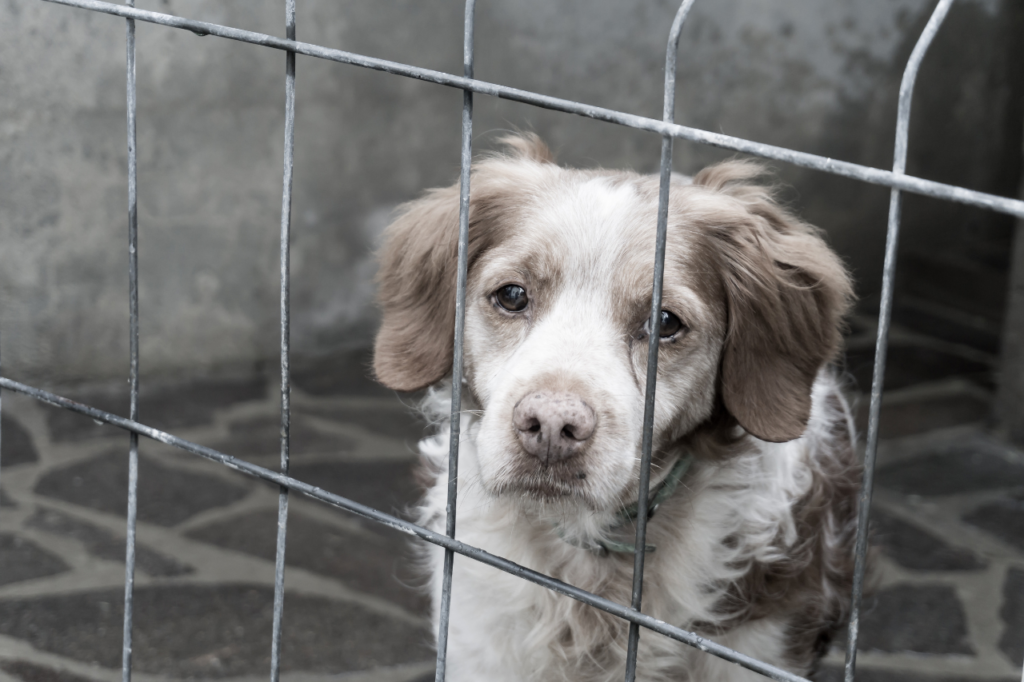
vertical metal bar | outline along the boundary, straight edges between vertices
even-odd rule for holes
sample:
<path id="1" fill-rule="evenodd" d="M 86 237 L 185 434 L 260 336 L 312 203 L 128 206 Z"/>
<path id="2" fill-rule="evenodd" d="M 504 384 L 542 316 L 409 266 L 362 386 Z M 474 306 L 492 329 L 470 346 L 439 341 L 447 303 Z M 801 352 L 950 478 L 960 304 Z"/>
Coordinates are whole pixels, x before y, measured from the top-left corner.
<path id="1" fill-rule="evenodd" d="M 130 340 L 130 420 L 138 421 L 139 357 L 137 220 L 136 96 L 136 75 L 135 20 L 126 18 L 126 80 L 127 102 L 129 266 Z M 134 572 L 135 567 L 138 473 L 138 434 L 133 432 L 129 437 L 129 468 L 126 541 L 125 590 L 122 659 L 122 682 L 130 682 L 131 676 Z M 134 7 L 134 0 L 126 0 L 127 6 Z"/>
<path id="2" fill-rule="evenodd" d="M 464 91 L 462 117 L 459 231 L 455 329 L 454 329 L 448 489 L 446 507 L 446 535 L 455 538 L 459 443 L 460 439 L 463 365 L 463 339 L 468 258 L 468 236 L 470 189 L 470 175 L 472 159 L 472 127 L 473 93 L 468 89 Z M 435 682 L 444 682 L 445 678 L 454 555 L 452 550 L 446 548 L 443 565 L 441 602 L 439 612 Z M 464 77 L 473 79 L 475 0 L 466 0 L 464 18 Z"/>
<path id="3" fill-rule="evenodd" d="M 0 390 L 0 424 L 2 424 L 2 390 Z M 0 452 L 2 452 L 2 426 L 0 426 Z M 2 456 L 0 456 L 0 469 L 2 469 Z M 3 489 L 0 487 L 0 491 Z M 0 496 L 3 493 L 0 492 Z"/>
<path id="4" fill-rule="evenodd" d="M 865 454 L 863 480 L 858 500 L 858 523 L 855 547 L 855 567 L 851 613 L 849 624 L 844 677 L 844 682 L 854 682 L 860 614 L 866 559 L 868 527 L 879 432 L 879 420 L 887 353 L 887 341 L 891 319 L 901 208 L 901 191 L 893 189 L 891 193 L 887 232 L 882 289 L 869 413 L 868 435 Z M 912 97 L 917 75 L 923 58 L 946 16 L 953 0 L 940 0 L 921 35 L 907 63 L 900 86 L 893 172 L 903 176 L 906 166 L 908 136 Z"/>
<path id="5" fill-rule="evenodd" d="M 637 511 L 637 524 L 634 551 L 634 565 L 631 606 L 637 611 L 641 610 L 651 461 L 652 453 L 658 354 L 660 343 L 660 321 L 667 228 L 668 206 L 672 167 L 673 136 L 665 135 L 662 140 L 660 170 L 660 185 L 654 273 L 649 329 L 645 402 Z M 677 52 L 682 26 L 695 0 L 683 0 L 677 12 L 670 31 L 666 53 L 663 119 L 666 123 L 674 123 Z M 628 638 L 625 680 L 631 682 L 635 681 L 640 626 L 631 622 Z"/>
<path id="6" fill-rule="evenodd" d="M 290 452 L 290 375 L 289 360 L 290 338 L 290 226 L 294 153 L 295 75 L 296 56 L 294 51 L 286 51 L 286 98 L 281 220 L 280 229 L 280 354 L 281 376 L 280 455 L 280 471 L 287 476 L 289 470 Z M 281 635 L 284 599 L 284 582 L 289 492 L 288 487 L 280 486 L 275 566 L 275 585 L 272 636 L 271 669 L 270 682 L 278 682 L 280 674 Z M 296 0 L 285 0 L 286 18 L 286 35 L 289 40 L 296 40 Z"/>

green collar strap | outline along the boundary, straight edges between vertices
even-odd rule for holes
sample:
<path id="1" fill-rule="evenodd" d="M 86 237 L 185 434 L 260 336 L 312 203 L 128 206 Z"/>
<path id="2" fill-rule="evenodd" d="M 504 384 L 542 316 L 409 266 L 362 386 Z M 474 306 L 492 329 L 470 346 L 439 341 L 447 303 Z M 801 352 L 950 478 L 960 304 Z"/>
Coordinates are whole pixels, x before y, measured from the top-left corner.
<path id="1" fill-rule="evenodd" d="M 677 489 L 680 482 L 689 469 L 694 459 L 692 453 L 686 453 L 678 459 L 665 478 L 650 494 L 647 515 L 648 520 L 652 518 L 659 506 L 673 495 Z M 607 539 L 603 540 L 594 540 L 585 544 L 566 537 L 560 527 L 556 524 L 555 529 L 563 540 L 575 546 L 604 554 L 611 553 L 625 553 L 632 554 L 636 551 L 634 544 Z M 635 521 L 638 517 L 638 506 L 636 502 L 620 510 L 609 530 L 619 528 Z M 656 549 L 654 545 L 645 545 L 645 551 L 652 552 Z"/>

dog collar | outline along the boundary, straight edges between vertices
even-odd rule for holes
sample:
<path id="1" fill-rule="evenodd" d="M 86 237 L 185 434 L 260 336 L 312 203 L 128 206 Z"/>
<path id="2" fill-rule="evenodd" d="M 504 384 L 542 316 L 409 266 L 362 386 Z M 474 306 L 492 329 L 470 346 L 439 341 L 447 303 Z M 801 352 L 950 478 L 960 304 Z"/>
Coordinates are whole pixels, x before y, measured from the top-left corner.
<path id="1" fill-rule="evenodd" d="M 690 467 L 693 461 L 693 453 L 684 453 L 673 466 L 664 480 L 660 482 L 650 495 L 647 513 L 648 521 L 652 518 L 660 505 L 674 494 L 680 482 Z M 563 540 L 572 545 L 580 548 L 599 552 L 603 554 L 612 553 L 624 553 L 633 554 L 635 550 L 635 544 L 620 542 L 608 539 L 602 540 L 592 540 L 587 544 L 565 536 L 560 526 L 556 524 L 555 529 Z M 609 530 L 613 530 L 631 523 L 638 518 L 638 503 L 634 502 L 617 513 L 614 523 L 610 526 Z M 653 545 L 645 545 L 645 552 L 653 552 L 657 548 Z"/>

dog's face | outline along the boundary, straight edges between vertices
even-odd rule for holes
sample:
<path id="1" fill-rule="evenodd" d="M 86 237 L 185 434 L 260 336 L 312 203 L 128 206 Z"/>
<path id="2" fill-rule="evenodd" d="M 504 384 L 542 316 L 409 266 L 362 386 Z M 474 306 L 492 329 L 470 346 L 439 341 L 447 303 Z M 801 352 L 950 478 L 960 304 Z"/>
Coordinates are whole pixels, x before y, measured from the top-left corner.
<path id="1" fill-rule="evenodd" d="M 465 373 L 483 414 L 476 446 L 484 483 L 494 492 L 520 492 L 542 497 L 573 495 L 603 509 L 618 500 L 626 483 L 636 478 L 643 411 L 657 203 L 648 197 L 652 183 L 640 178 L 568 172 L 541 166 L 538 187 L 509 208 L 505 218 L 513 226 L 499 245 L 478 256 L 467 292 Z M 720 285 L 708 270 L 702 244 L 684 229 L 673 231 L 664 284 L 664 328 L 661 333 L 655 433 L 663 440 L 687 432 L 707 418 L 713 405 L 720 351 L 725 330 L 725 313 Z"/>
<path id="2" fill-rule="evenodd" d="M 532 139 L 514 140 L 520 155 L 487 161 L 475 167 L 472 183 L 470 265 L 467 291 L 464 366 L 468 385 L 483 414 L 476 440 L 478 463 L 484 485 L 494 494 L 512 493 L 540 499 L 571 498 L 596 509 L 612 508 L 633 492 L 638 475 L 645 388 L 658 190 L 657 178 L 632 174 L 569 170 L 550 163 L 545 149 Z M 837 348 L 839 320 L 850 292 L 843 267 L 812 231 L 777 207 L 763 189 L 746 183 L 755 168 L 734 163 L 707 170 L 690 184 L 676 181 L 672 190 L 663 295 L 654 432 L 655 450 L 687 437 L 721 405 L 750 433 L 772 441 L 798 438 L 806 423 L 814 374 Z M 408 205 L 389 231 L 382 254 L 381 287 L 384 321 L 377 342 L 375 366 L 382 383 L 406 391 L 434 383 L 451 372 L 458 187 L 435 191 Z"/>

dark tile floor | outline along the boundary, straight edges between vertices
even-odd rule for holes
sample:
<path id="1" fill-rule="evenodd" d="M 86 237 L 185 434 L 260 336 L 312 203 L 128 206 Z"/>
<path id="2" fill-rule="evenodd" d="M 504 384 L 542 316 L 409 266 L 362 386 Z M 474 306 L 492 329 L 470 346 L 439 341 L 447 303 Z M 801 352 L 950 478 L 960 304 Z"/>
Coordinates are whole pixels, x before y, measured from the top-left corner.
<path id="1" fill-rule="evenodd" d="M 981 354 L 896 332 L 883 417 L 873 524 L 879 568 L 862 627 L 859 681 L 1018 680 L 1024 657 L 1024 456 L 988 437 L 984 429 L 991 387 L 991 359 Z M 127 436 L 118 431 L 5 392 L 0 461 L 0 682 L 114 682 L 120 675 Z M 268 671 L 277 489 L 145 439 L 141 445 L 134 666 L 142 682 L 178 679 L 264 680 Z M 294 496 L 291 503 L 282 665 L 286 681 L 408 682 L 432 679 L 431 633 L 410 546 L 406 537 Z M 408 403 L 366 379 L 366 356 L 354 353 L 297 364 L 294 375 L 291 472 L 296 478 L 398 515 L 415 502 L 414 444 L 424 430 Z M 263 466 L 278 466 L 277 392 L 272 380 L 250 376 L 145 383 L 140 402 L 142 421 Z M 865 391 L 872 357 L 870 324 L 860 323 L 846 363 L 853 388 Z M 122 387 L 90 386 L 64 391 L 68 396 L 124 415 L 128 399 Z M 839 648 L 829 654 L 817 681 L 841 680 Z"/>

